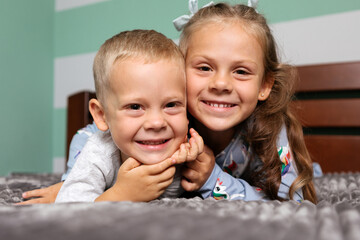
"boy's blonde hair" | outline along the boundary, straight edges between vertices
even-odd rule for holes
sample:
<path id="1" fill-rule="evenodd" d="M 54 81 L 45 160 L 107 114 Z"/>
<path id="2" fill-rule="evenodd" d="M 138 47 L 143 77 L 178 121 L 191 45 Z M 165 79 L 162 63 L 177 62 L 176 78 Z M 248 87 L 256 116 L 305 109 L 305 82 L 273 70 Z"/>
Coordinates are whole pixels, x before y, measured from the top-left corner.
<path id="1" fill-rule="evenodd" d="M 118 34 L 105 41 L 100 48 L 95 57 L 93 67 L 93 72 L 97 99 L 105 108 L 106 106 L 105 97 L 110 85 L 109 84 L 109 77 L 113 66 L 116 61 L 132 58 L 138 58 L 143 59 L 144 63 L 152 63 L 161 60 L 172 60 L 179 63 L 179 68 L 183 68 L 184 74 L 184 80 L 185 78 L 185 69 L 184 58 L 181 52 L 177 46 L 173 41 L 162 34 L 153 30 L 133 30 L 131 31 L 125 31 Z"/>

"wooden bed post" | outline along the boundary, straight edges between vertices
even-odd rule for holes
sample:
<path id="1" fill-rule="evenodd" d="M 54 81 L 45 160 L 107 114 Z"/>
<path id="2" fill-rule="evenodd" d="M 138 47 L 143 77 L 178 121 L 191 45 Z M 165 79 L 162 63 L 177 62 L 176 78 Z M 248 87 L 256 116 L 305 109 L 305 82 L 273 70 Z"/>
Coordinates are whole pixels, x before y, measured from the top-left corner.
<path id="1" fill-rule="evenodd" d="M 89 111 L 89 100 L 92 98 L 97 98 L 94 92 L 87 91 L 83 91 L 74 94 L 68 97 L 67 114 L 67 125 L 66 148 L 66 164 L 68 159 L 69 153 L 69 148 L 71 140 L 78 130 L 84 127 L 88 124 L 91 124 L 93 121 L 92 117 Z"/>

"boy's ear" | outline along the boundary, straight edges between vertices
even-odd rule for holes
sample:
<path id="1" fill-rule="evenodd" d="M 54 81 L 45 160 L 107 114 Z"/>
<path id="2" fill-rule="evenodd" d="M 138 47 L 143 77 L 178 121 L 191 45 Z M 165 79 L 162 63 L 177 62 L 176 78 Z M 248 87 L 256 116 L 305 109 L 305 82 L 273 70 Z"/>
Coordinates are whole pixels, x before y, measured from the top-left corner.
<path id="1" fill-rule="evenodd" d="M 269 96 L 274 83 L 274 78 L 272 77 L 267 77 L 263 82 L 261 86 L 259 91 L 258 100 L 262 101 L 266 100 Z"/>
<path id="2" fill-rule="evenodd" d="M 104 131 L 108 130 L 109 129 L 106 119 L 103 106 L 100 103 L 97 99 L 91 99 L 89 102 L 89 110 L 93 118 L 95 123 L 99 130 Z"/>

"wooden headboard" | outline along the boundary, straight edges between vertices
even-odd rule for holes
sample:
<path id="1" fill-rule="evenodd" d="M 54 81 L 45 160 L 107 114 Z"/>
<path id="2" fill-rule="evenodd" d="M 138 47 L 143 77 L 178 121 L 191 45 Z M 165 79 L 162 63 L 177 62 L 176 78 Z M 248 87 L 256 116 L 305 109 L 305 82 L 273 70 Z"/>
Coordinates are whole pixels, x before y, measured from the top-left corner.
<path id="1" fill-rule="evenodd" d="M 296 92 L 296 99 L 293 103 L 297 111 L 296 113 L 304 126 L 305 142 L 313 161 L 319 162 L 324 172 L 360 171 L 360 66 L 360 62 L 354 62 L 350 63 L 346 63 L 302 66 L 298 67 L 300 79 Z M 88 103 L 90 99 L 95 97 L 95 93 L 86 91 L 72 95 L 68 97 L 67 133 L 67 157 L 70 143 L 73 135 L 80 129 L 93 121 L 88 109 Z"/>
<path id="2" fill-rule="evenodd" d="M 319 162 L 324 172 L 356 171 L 360 171 L 360 66 L 360 62 L 304 66 L 298 67 L 300 77 L 300 81 L 297 87 L 296 94 L 297 100 L 293 102 L 297 109 L 297 114 L 304 127 L 305 138 L 305 142 L 313 161 Z"/>

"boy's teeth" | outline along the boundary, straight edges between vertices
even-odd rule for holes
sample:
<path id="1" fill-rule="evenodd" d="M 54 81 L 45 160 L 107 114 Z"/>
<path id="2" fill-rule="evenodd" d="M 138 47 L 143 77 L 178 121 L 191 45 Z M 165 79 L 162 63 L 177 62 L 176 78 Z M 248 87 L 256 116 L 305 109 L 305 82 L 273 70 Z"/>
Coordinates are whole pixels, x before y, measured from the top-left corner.
<path id="1" fill-rule="evenodd" d="M 167 141 L 165 140 L 161 140 L 159 141 L 141 141 L 142 144 L 147 145 L 157 145 L 162 144 Z"/>

